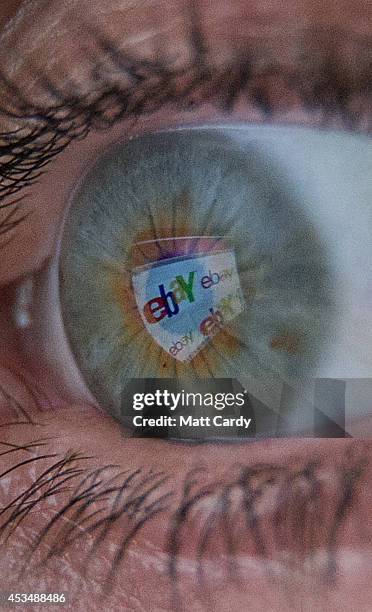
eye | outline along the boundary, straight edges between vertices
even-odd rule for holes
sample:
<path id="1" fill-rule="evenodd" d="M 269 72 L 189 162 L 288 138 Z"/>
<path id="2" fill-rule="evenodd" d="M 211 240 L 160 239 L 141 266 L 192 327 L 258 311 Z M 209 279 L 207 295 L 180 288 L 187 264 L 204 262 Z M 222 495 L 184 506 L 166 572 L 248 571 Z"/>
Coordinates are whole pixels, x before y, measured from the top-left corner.
<path id="1" fill-rule="evenodd" d="M 62 230 L 58 254 L 49 270 L 49 296 L 59 296 L 56 306 L 58 325 L 51 318 L 51 300 L 40 318 L 49 326 L 48 343 L 65 347 L 53 366 L 70 380 L 84 376 L 75 392 L 88 393 L 125 426 L 133 429 L 133 398 L 136 393 L 164 387 L 179 393 L 231 392 L 235 386 L 247 399 L 239 413 L 252 417 L 256 428 L 248 432 L 238 427 L 229 430 L 229 436 L 268 436 L 309 432 L 313 426 L 317 379 L 345 377 L 349 366 L 364 374 L 369 368 L 369 352 L 362 363 L 355 363 L 357 347 L 351 346 L 349 363 L 346 369 L 340 356 L 347 339 L 343 322 L 359 314 L 348 300 L 354 289 L 362 296 L 366 269 L 352 264 L 371 248 L 363 227 L 370 222 L 362 201 L 355 206 L 354 232 L 360 236 L 359 253 L 355 253 L 355 239 L 348 241 L 343 232 L 348 194 L 335 205 L 339 190 L 318 200 L 308 187 L 317 181 L 329 185 L 330 176 L 320 175 L 323 162 L 334 158 L 336 147 L 346 151 L 359 137 L 300 130 L 249 128 L 241 124 L 234 126 L 196 127 L 156 133 L 117 144 L 95 160 L 73 192 Z M 184 410 L 210 417 L 216 411 L 200 402 Z M 169 437 L 193 438 L 202 435 L 186 429 L 168 432 Z M 320 162 L 309 172 L 308 165 L 315 150 Z M 219 439 L 221 432 L 212 427 L 209 436 Z M 348 270 L 342 269 L 344 260 L 348 260 Z M 339 154 L 340 164 L 345 164 L 345 157 Z"/>
<path id="2" fill-rule="evenodd" d="M 44 603 L 38 592 L 66 591 L 69 606 L 79 609 L 187 609 L 258 609 L 311 608 L 337 608 L 352 595 L 357 608 L 368 608 L 368 525 L 370 468 L 368 443 L 339 440 L 268 440 L 247 444 L 237 426 L 228 433 L 187 430 L 159 432 L 177 441 L 131 439 L 130 412 L 148 391 L 213 395 L 208 412 L 235 417 L 236 409 L 226 405 L 226 397 L 244 392 L 246 419 L 254 414 L 256 437 L 311 434 L 337 437 L 354 434 L 353 417 L 370 415 L 370 389 L 365 385 L 362 412 L 360 380 L 346 381 L 347 375 L 370 376 L 370 184 L 371 147 L 368 140 L 352 134 L 262 126 L 265 121 L 362 128 L 370 125 L 369 41 L 335 30 L 335 24 L 345 25 L 347 15 L 332 3 L 295 2 L 292 8 L 249 2 L 152 2 L 53 0 L 23 3 L 23 11 L 2 37 L 1 59 L 2 92 L 5 192 L 22 199 L 18 207 L 1 210 L 9 226 L 0 258 L 0 283 L 16 282 L 3 289 L 0 303 L 1 367 L 1 472 L 0 571 L 4 587 L 38 594 L 27 601 Z M 355 390 L 343 423 L 336 411 L 345 399 L 344 385 Z M 329 420 L 313 426 L 318 406 Z M 350 4 L 347 14 L 351 33 L 355 8 Z M 181 444 L 179 440 L 204 439 L 205 444 Z"/>

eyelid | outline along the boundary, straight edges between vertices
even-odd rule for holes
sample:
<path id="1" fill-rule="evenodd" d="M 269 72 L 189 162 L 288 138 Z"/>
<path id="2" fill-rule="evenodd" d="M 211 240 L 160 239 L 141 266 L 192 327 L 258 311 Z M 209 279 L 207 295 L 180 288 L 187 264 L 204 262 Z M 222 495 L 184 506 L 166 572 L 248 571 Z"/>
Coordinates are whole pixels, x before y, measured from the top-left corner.
<path id="1" fill-rule="evenodd" d="M 340 117 L 345 119 L 345 125 L 353 125 L 358 119 L 352 108 L 348 117 L 347 101 L 352 98 L 354 83 L 345 75 L 345 83 L 340 84 L 339 68 L 331 49 L 321 49 L 321 58 L 310 74 L 310 83 L 301 83 L 302 75 L 295 68 L 290 71 L 283 66 L 268 63 L 253 54 L 249 44 L 238 51 L 233 49 L 232 41 L 231 57 L 220 67 L 211 59 L 198 18 L 190 7 L 191 15 L 189 39 L 190 57 L 181 67 L 163 58 L 144 58 L 120 49 L 98 32 L 94 32 L 97 45 L 104 57 L 103 62 L 95 60 L 90 68 L 91 84 L 86 92 L 82 94 L 80 84 L 73 81 L 61 86 L 42 73 L 39 77 L 41 91 L 49 102 L 28 101 L 18 87 L 2 73 L 1 78 L 6 94 L 2 111 L 8 118 L 20 122 L 13 139 L 10 135 L 5 140 L 7 150 L 14 139 L 18 149 L 12 162 L 16 170 L 21 138 L 29 140 L 21 150 L 21 155 L 27 155 L 26 159 L 30 160 L 34 157 L 35 172 L 73 139 L 86 135 L 88 129 L 106 129 L 122 119 L 151 114 L 167 103 L 177 110 L 180 104 L 186 108 L 208 102 L 223 110 L 232 111 L 242 95 L 254 118 L 256 110 L 260 119 L 272 118 L 277 115 L 279 119 L 284 109 L 284 117 L 293 104 L 303 106 L 303 111 L 323 110 L 321 121 L 327 120 L 330 104 L 339 111 Z M 287 89 L 287 94 L 297 92 L 299 99 L 294 102 L 290 96 L 281 96 L 288 100 L 284 105 L 273 97 L 272 78 Z M 33 170 L 23 183 L 12 187 L 12 193 L 32 180 Z M 38 139 L 46 137 L 49 132 L 51 141 L 43 145 Z M 355 87 L 359 95 L 363 82 Z M 317 74 L 316 69 L 321 67 L 325 74 Z M 317 97 L 310 93 L 312 89 L 317 92 Z M 328 81 L 324 85 L 324 75 Z M 314 122 L 319 120 L 315 115 Z"/>
<path id="2" fill-rule="evenodd" d="M 70 193 L 81 178 L 86 169 L 103 150 L 117 141 L 129 140 L 135 135 L 185 126 L 213 125 L 217 123 L 223 125 L 245 123 L 247 119 L 243 109 L 238 109 L 236 113 L 228 114 L 220 113 L 206 104 L 192 111 L 176 111 L 170 116 L 167 106 L 156 114 L 143 117 L 140 123 L 133 125 L 124 120 L 106 131 L 91 132 L 85 139 L 73 142 L 52 161 L 45 169 L 45 173 L 32 185 L 21 193 L 23 200 L 20 204 L 20 215 L 29 214 L 27 223 L 21 223 L 11 236 L 12 240 L 8 245 L 0 245 L 3 255 L 0 261 L 0 282 L 4 284 L 31 273 L 40 268 L 53 251 L 57 233 Z M 27 243 L 27 253 L 23 247 Z M 7 209 L 2 213 L 3 217 Z"/>
<path id="3" fill-rule="evenodd" d="M 336 127 L 358 127 L 368 118 L 361 112 L 359 116 L 351 110 L 348 115 L 347 102 L 353 100 L 353 87 L 360 93 L 360 86 L 364 87 L 364 81 L 356 85 L 349 78 L 347 70 L 341 78 L 339 72 L 342 53 L 331 54 L 326 44 L 330 33 L 326 30 L 320 30 L 320 38 L 323 42 L 319 48 L 319 55 L 312 67 L 310 81 L 307 74 L 298 73 L 301 65 L 289 70 L 279 62 L 277 68 L 269 62 L 273 59 L 269 40 L 265 49 L 265 42 L 253 41 L 247 38 L 246 45 L 242 43 L 238 53 L 233 47 L 234 41 L 230 40 L 230 56 L 221 67 L 216 66 L 208 54 L 208 44 L 204 41 L 202 29 L 195 18 L 189 25 L 190 58 L 180 67 L 168 67 L 167 60 L 143 60 L 142 56 L 133 55 L 125 56 L 125 52 L 116 48 L 109 40 L 101 36 L 99 43 L 105 54 L 117 69 L 124 71 L 124 76 L 138 61 L 139 70 L 154 71 L 160 79 L 162 93 L 160 98 L 166 107 L 157 113 L 141 116 L 141 125 L 128 126 L 128 118 L 122 123 L 125 127 L 127 137 L 153 128 L 156 122 L 156 128 L 171 127 L 184 122 L 189 123 L 203 122 L 222 120 L 260 122 L 267 120 L 274 121 L 291 121 L 311 125 L 324 124 L 334 120 L 334 112 L 330 113 L 330 108 L 337 108 L 335 123 Z M 38 267 L 50 252 L 54 238 L 45 232 L 39 241 L 45 245 L 44 253 L 37 253 L 38 246 L 35 242 L 35 231 L 30 230 L 36 216 L 36 223 L 40 226 L 45 218 L 45 212 L 41 218 L 40 209 L 33 208 L 32 197 L 39 187 L 35 185 L 30 187 L 30 199 L 23 205 L 26 213 L 31 212 L 32 216 L 28 225 L 29 231 L 24 228 L 17 233 L 18 239 L 29 244 L 27 269 L 16 256 L 12 245 L 3 252 L 2 262 L 12 262 L 11 265 L 0 264 L 0 279 L 4 282 L 22 274 L 30 272 L 32 268 Z M 84 121 L 93 126 L 103 110 L 96 107 L 95 97 L 86 104 L 85 95 L 79 103 L 78 87 L 75 93 L 53 85 L 45 75 L 44 86 L 50 87 L 57 104 L 65 99 L 70 105 L 68 111 L 74 113 L 74 95 L 84 118 L 83 123 L 78 118 L 78 130 L 84 131 Z M 177 87 L 171 86 L 171 94 L 173 118 L 169 121 L 169 95 L 167 79 L 173 79 L 184 73 L 188 75 L 186 81 L 187 96 L 181 95 L 184 104 L 188 96 L 194 97 L 194 87 L 196 87 L 197 105 L 202 102 L 202 97 L 206 95 L 210 102 L 190 111 L 177 108 Z M 55 112 L 50 109 L 26 104 L 21 103 L 18 114 L 33 115 L 44 117 L 41 132 L 47 126 L 47 133 L 51 128 L 50 137 L 58 136 L 57 145 L 64 147 L 74 135 L 70 134 L 58 135 L 61 123 L 49 123 Z M 98 86 L 98 98 L 107 94 L 111 87 L 106 75 L 102 81 L 103 89 Z M 285 87 L 280 100 L 274 95 L 273 82 Z M 54 210 L 46 200 L 43 207 L 58 219 L 59 211 Z M 91 145 L 82 148 L 88 160 L 93 141 L 93 136 L 86 140 Z M 223 98 L 231 112 L 227 115 L 218 108 Z M 160 100 L 156 78 L 154 83 L 150 84 L 150 92 L 155 93 Z M 42 190 L 47 184 L 51 166 L 45 176 L 40 178 Z M 56 173 L 60 183 L 57 189 L 66 193 L 66 188 Z M 76 156 L 82 157 L 78 145 L 83 143 L 75 143 Z M 151 101 L 152 97 L 145 89 L 146 94 L 142 99 Z M 93 63 L 92 71 L 94 84 L 97 74 Z M 209 73 L 211 73 L 212 94 L 208 85 Z M 364 40 L 360 41 L 356 38 L 355 46 L 366 44 Z M 125 83 L 124 88 L 124 107 L 127 103 Z M 47 200 L 54 201 L 56 197 L 52 192 Z M 301 35 L 306 42 L 307 33 L 305 29 Z M 143 87 L 142 79 L 138 79 L 137 86 Z M 300 98 L 287 93 L 301 93 Z M 340 38 L 344 32 L 337 32 L 336 38 Z M 59 192 L 56 199 L 62 207 Z M 218 86 L 217 91 L 213 84 L 214 77 Z M 94 139 L 99 141 L 100 135 L 96 133 Z M 117 88 L 117 77 L 112 84 Z M 52 171 L 56 172 L 56 159 Z M 338 99 L 342 89 L 343 99 Z M 322 96 L 320 86 L 325 88 Z M 145 110 L 140 106 L 141 114 Z M 166 62 L 161 68 L 161 61 Z M 54 233 L 50 227 L 49 234 Z M 305 97 L 301 103 L 301 95 Z M 65 127 L 65 119 L 61 120 Z M 324 82 L 324 73 L 327 77 Z"/>

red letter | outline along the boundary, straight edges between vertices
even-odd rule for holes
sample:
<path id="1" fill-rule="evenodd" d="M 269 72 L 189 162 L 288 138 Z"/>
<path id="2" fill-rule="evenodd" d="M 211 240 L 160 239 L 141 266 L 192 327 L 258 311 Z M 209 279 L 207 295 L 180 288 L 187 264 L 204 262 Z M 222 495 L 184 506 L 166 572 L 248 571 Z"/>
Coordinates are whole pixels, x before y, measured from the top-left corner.
<path id="1" fill-rule="evenodd" d="M 209 316 L 203 320 L 200 325 L 200 330 L 203 335 L 208 336 L 212 334 L 214 329 L 216 326 L 213 316 Z"/>
<path id="2" fill-rule="evenodd" d="M 165 300 L 160 296 L 153 299 L 146 303 L 143 309 L 144 314 L 147 321 L 152 324 L 156 323 L 162 320 L 167 314 L 167 310 L 165 306 Z M 159 313 L 158 316 L 155 316 L 155 313 Z"/>

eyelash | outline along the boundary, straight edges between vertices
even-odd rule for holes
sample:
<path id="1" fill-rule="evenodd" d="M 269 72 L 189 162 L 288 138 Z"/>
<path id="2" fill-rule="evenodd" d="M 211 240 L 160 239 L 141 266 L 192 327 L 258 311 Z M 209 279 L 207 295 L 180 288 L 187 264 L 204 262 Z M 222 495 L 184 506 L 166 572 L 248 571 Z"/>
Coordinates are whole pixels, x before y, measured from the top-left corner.
<path id="1" fill-rule="evenodd" d="M 275 557 L 276 551 L 286 551 L 289 542 L 298 543 L 302 558 L 292 558 L 298 570 L 300 560 L 305 564 L 307 556 L 317 549 L 326 550 L 326 561 L 320 572 L 325 586 L 332 586 L 337 579 L 337 564 L 336 557 L 338 537 L 351 509 L 357 505 L 357 488 L 364 476 L 366 465 L 364 451 L 352 443 L 339 466 L 335 466 L 333 479 L 338 498 L 330 513 L 329 497 L 322 474 L 324 466 L 316 457 L 303 466 L 294 459 L 289 466 L 258 464 L 250 466 L 236 466 L 236 473 L 208 484 L 201 484 L 200 480 L 205 471 L 201 468 L 191 470 L 185 477 L 181 498 L 172 509 L 169 504 L 176 497 L 167 477 L 161 472 L 138 470 L 117 473 L 114 466 L 108 465 L 91 471 L 83 465 L 88 458 L 78 453 L 70 453 L 48 466 L 34 483 L 2 509 L 1 515 L 11 512 L 0 525 L 0 534 L 3 542 L 7 542 L 22 522 L 37 511 L 49 497 L 68 493 L 67 501 L 59 505 L 53 517 L 39 533 L 29 550 L 20 573 L 45 566 L 52 558 L 61 555 L 81 537 L 91 535 L 91 545 L 84 563 L 84 571 L 88 571 L 89 563 L 109 536 L 114 526 L 119 523 L 122 529 L 118 548 L 111 559 L 104 586 L 105 595 L 109 594 L 118 571 L 133 540 L 147 523 L 151 522 L 157 515 L 170 511 L 167 546 L 169 556 L 168 571 L 175 597 L 178 597 L 179 561 L 182 557 L 182 533 L 193 533 L 195 516 L 199 512 L 194 551 L 197 564 L 197 579 L 201 593 L 206 589 L 204 561 L 211 540 L 215 546 L 214 535 L 222 539 L 227 553 L 233 561 L 237 554 L 237 543 L 251 542 L 259 558 L 268 562 L 282 560 Z M 270 500 L 274 494 L 277 501 L 274 514 L 267 520 L 259 514 L 259 505 L 266 495 Z M 15 447 L 11 452 L 34 452 L 44 446 L 45 441 L 36 441 L 24 447 Z M 27 464 L 37 461 L 52 460 L 58 455 L 36 455 L 27 460 Z M 41 549 L 46 536 L 51 536 L 47 555 L 42 555 Z M 244 517 L 245 527 L 239 528 L 237 541 L 236 519 L 239 515 Z M 11 469 L 19 472 L 26 463 L 22 461 L 15 464 Z M 319 524 L 328 526 L 324 531 L 318 529 Z M 208 510 L 202 510 L 206 501 Z"/>
<path id="2" fill-rule="evenodd" d="M 0 201 L 6 201 L 0 208 L 13 206 L 15 212 L 10 212 L 0 223 L 0 236 L 14 230 L 27 216 L 18 216 L 24 196 L 7 201 L 21 190 L 33 185 L 43 173 L 47 165 L 73 141 L 84 138 L 92 130 L 107 130 L 119 121 L 151 113 L 166 105 L 190 110 L 207 101 L 224 112 L 230 113 L 243 93 L 253 109 L 260 112 L 263 121 L 272 119 L 281 110 L 282 98 L 298 98 L 303 109 L 314 114 L 321 110 L 320 126 L 325 127 L 334 117 L 336 109 L 344 127 L 355 129 L 369 120 L 369 110 L 366 116 L 352 110 L 354 96 L 370 96 L 369 62 L 367 58 L 358 79 L 352 80 L 342 65 L 339 39 L 351 43 L 345 32 L 314 31 L 306 30 L 299 35 L 305 47 L 299 49 L 301 59 L 297 69 L 289 69 L 279 64 L 267 45 L 253 52 L 254 45 L 259 46 L 263 42 L 248 40 L 237 49 L 231 49 L 231 59 L 222 68 L 212 64 L 207 44 L 195 6 L 191 2 L 189 18 L 189 61 L 179 69 L 167 58 L 144 59 L 121 50 L 98 32 L 93 32 L 101 57 L 92 61 L 90 94 L 79 93 L 79 84 L 71 83 L 63 90 L 44 75 L 40 75 L 40 85 L 54 102 L 47 107 L 25 100 L 18 88 L 0 73 L 0 82 L 8 99 L 0 110 L 0 114 L 9 120 L 17 122 L 17 129 L 0 134 Z M 355 47 L 355 53 L 362 52 L 367 57 L 371 41 L 353 38 L 351 42 Z M 317 41 L 317 57 L 315 61 L 311 45 L 306 49 L 306 37 Z M 283 86 L 282 96 L 274 95 L 272 79 Z"/>

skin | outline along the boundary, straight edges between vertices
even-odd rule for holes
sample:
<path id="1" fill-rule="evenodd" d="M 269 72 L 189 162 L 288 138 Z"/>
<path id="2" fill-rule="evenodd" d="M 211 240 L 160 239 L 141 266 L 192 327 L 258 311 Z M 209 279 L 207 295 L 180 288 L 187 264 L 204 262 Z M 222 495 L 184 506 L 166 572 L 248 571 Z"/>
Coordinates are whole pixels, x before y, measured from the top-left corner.
<path id="1" fill-rule="evenodd" d="M 351 600 L 355 610 L 367 610 L 371 600 L 371 569 L 364 556 L 372 551 L 370 533 L 360 530 L 361 519 L 366 526 L 371 518 L 371 467 L 372 445 L 367 442 L 344 440 L 271 440 L 252 444 L 188 446 L 157 441 L 126 439 L 120 427 L 93 402 L 74 400 L 52 381 L 50 373 L 25 356 L 23 332 L 14 328 L 12 310 L 17 280 L 40 270 L 54 254 L 67 201 L 77 181 L 104 147 L 120 139 L 156 128 L 224 120 L 215 110 L 202 107 L 189 114 L 160 112 L 144 119 L 134 127 L 123 121 L 107 132 L 89 135 L 84 141 L 74 143 L 53 162 L 47 172 L 31 190 L 24 208 L 33 214 L 17 230 L 16 239 L 1 251 L 0 282 L 2 287 L 0 368 L 4 393 L 1 402 L 3 425 L 12 420 L 12 397 L 27 404 L 28 414 L 39 423 L 2 427 L 2 440 L 20 445 L 42 438 L 51 438 L 41 452 L 53 452 L 62 458 L 71 448 L 86 456 L 84 467 L 94 469 L 110 464 L 118 467 L 107 469 L 106 479 L 128 468 L 151 466 L 166 473 L 170 479 L 174 496 L 167 511 L 137 534 L 126 563 L 122 565 L 104 607 L 109 610 L 171 610 L 180 605 L 174 598 L 164 569 L 168 556 L 165 527 L 182 493 L 182 483 L 189 470 L 201 464 L 206 468 L 199 478 L 200 487 L 227 477 L 240 464 L 251 466 L 267 461 L 273 466 L 303 465 L 314 457 L 323 464 L 320 472 L 327 491 L 329 508 L 335 507 L 335 478 L 348 450 L 367 463 L 356 486 L 357 510 L 352 510 L 340 534 L 339 546 L 340 577 L 335 586 L 327 591 L 318 578 L 306 573 L 300 575 L 292 568 L 283 587 L 267 576 L 267 562 L 257 554 L 252 537 L 239 552 L 238 561 L 243 579 L 237 584 L 221 565 L 221 543 L 218 537 L 210 553 L 204 601 L 197 588 L 195 555 L 192 532 L 182 550 L 179 590 L 189 610 L 198 611 L 209 605 L 216 611 L 310 609 L 347 610 Z M 97 0 L 67 0 L 63 3 L 52 0 L 27 3 L 3 1 L 0 11 L 0 25 L 4 28 L 0 67 L 29 93 L 42 96 L 29 73 L 29 63 L 50 69 L 55 77 L 62 78 L 66 71 L 79 76 L 83 88 L 86 82 L 76 30 L 86 14 L 96 21 L 116 40 L 126 40 L 135 50 L 139 46 L 150 55 L 160 28 L 182 60 L 187 54 L 183 2 L 162 2 L 167 18 L 159 23 L 154 19 L 158 3 L 109 0 L 103 4 Z M 271 42 L 276 53 L 292 57 L 296 46 L 288 33 L 301 30 L 301 26 L 347 27 L 351 33 L 367 35 L 372 33 L 372 5 L 367 2 L 296 0 L 287 3 L 235 0 L 228 4 L 215 0 L 212 12 L 209 2 L 200 2 L 203 25 L 208 42 L 222 63 L 229 39 L 251 32 L 253 38 L 280 32 Z M 108 568 L 110 556 L 122 533 L 122 521 L 115 524 L 109 540 L 96 554 L 95 562 L 84 576 L 84 554 L 91 549 L 91 536 L 87 535 L 52 560 L 39 577 L 29 572 L 16 587 L 13 577 L 24 561 L 29 542 L 53 515 L 55 507 L 62 502 L 50 497 L 40 510 L 27 518 L 0 553 L 0 572 L 2 583 L 18 591 L 69 592 L 74 610 L 102 609 L 101 586 Z M 21 490 L 32 484 L 48 464 L 40 461 L 10 474 L 0 485 L 0 502 L 5 505 Z M 284 96 L 284 107 L 275 120 L 302 124 L 311 122 L 304 111 L 294 109 Z M 262 118 L 256 109 L 237 107 L 233 120 L 260 122 Z M 15 457 L 1 456 L 1 473 L 11 468 Z M 55 542 L 49 533 L 40 547 L 44 555 Z M 32 392 L 42 389 L 42 411 L 33 401 Z M 275 512 L 275 502 L 267 497 L 262 514 Z M 288 538 L 288 549 L 294 551 L 296 543 Z M 255 570 L 247 563 L 254 558 Z M 20 13 L 12 20 L 20 5 Z"/>

